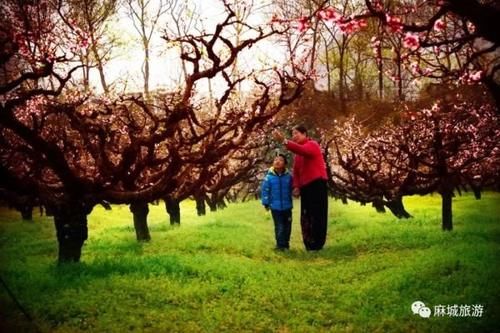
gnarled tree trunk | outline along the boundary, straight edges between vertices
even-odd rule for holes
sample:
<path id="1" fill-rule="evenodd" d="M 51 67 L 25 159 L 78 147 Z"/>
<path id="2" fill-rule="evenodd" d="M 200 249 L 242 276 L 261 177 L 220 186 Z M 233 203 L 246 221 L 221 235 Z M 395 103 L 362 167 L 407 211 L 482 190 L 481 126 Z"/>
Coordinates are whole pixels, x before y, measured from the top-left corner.
<path id="1" fill-rule="evenodd" d="M 474 194 L 475 198 L 475 199 L 480 200 L 481 198 L 481 190 L 482 190 L 480 186 L 471 185 L 471 188 Z"/>
<path id="2" fill-rule="evenodd" d="M 221 197 L 217 199 L 217 205 L 218 209 L 223 209 L 227 208 L 227 205 L 224 199 L 224 197 Z"/>
<path id="3" fill-rule="evenodd" d="M 442 199 L 442 230 L 445 231 L 450 231 L 453 229 L 452 212 L 452 205 L 453 191 L 450 187 L 445 185 L 440 192 Z"/>
<path id="4" fill-rule="evenodd" d="M 388 201 L 384 203 L 386 207 L 388 207 L 391 212 L 398 218 L 408 218 L 412 217 L 405 209 L 402 201 L 402 197 L 398 197 L 390 201 Z"/>
<path id="5" fill-rule="evenodd" d="M 148 203 L 144 202 L 135 202 L 130 205 L 130 210 L 133 214 L 134 228 L 135 228 L 136 236 L 137 241 L 148 241 L 151 239 L 148 226 L 147 220 L 147 216 L 149 212 Z"/>
<path id="6" fill-rule="evenodd" d="M 377 199 L 379 200 L 374 200 L 372 203 L 372 205 L 376 210 L 379 213 L 385 213 L 386 211 L 384 205 L 384 203 L 382 199 Z"/>
<path id="7" fill-rule="evenodd" d="M 205 196 L 203 195 L 196 195 L 195 197 L 197 214 L 198 216 L 202 216 L 206 215 L 206 209 L 205 200 Z"/>
<path id="8" fill-rule="evenodd" d="M 178 200 L 168 196 L 165 199 L 165 204 L 168 215 L 169 213 L 170 219 L 170 224 L 173 225 L 179 225 L 180 223 L 180 207 L 179 202 Z"/>
<path id="9" fill-rule="evenodd" d="M 21 205 L 18 209 L 20 212 L 23 220 L 28 221 L 32 221 L 32 216 L 33 206 L 29 204 L 23 204 L 25 205 Z"/>
<path id="10" fill-rule="evenodd" d="M 211 212 L 213 212 L 217 211 L 217 205 L 216 198 L 214 194 L 210 195 L 212 196 L 207 196 L 206 199 L 206 203 L 207 203 L 209 207 Z"/>
<path id="11" fill-rule="evenodd" d="M 88 236 L 87 220 L 87 216 L 92 210 L 93 206 L 78 200 L 74 200 L 61 203 L 53 207 L 54 219 L 56 230 L 57 238 L 59 245 L 59 252 L 58 259 L 59 263 L 72 262 L 79 262 L 83 245 Z"/>

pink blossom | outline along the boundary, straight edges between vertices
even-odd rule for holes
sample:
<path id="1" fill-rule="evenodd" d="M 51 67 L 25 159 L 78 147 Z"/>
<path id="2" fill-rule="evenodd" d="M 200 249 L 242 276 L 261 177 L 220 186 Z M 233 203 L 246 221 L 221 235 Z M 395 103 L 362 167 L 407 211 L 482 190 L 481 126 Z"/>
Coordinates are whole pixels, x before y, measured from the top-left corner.
<path id="1" fill-rule="evenodd" d="M 476 83 L 482 79 L 483 73 L 480 69 L 479 71 L 475 71 L 471 73 L 467 72 L 465 73 L 458 79 L 460 83 L 471 84 Z"/>
<path id="2" fill-rule="evenodd" d="M 87 38 L 82 38 L 79 43 L 81 48 L 87 48 L 89 44 L 89 42 Z"/>
<path id="3" fill-rule="evenodd" d="M 338 25 L 341 31 L 346 34 L 350 34 L 359 31 L 363 28 L 367 26 L 367 24 L 365 20 L 352 20 L 346 23 L 339 23 Z"/>
<path id="4" fill-rule="evenodd" d="M 351 22 L 347 22 L 349 23 L 339 23 L 338 26 L 342 33 L 347 34 L 351 33 L 353 28 Z"/>
<path id="5" fill-rule="evenodd" d="M 303 32 L 309 29 L 310 28 L 310 24 L 307 17 L 303 16 L 297 22 L 297 28 L 299 32 Z"/>
<path id="6" fill-rule="evenodd" d="M 419 48 L 420 46 L 419 36 L 415 34 L 410 33 L 406 33 L 406 34 L 403 41 L 403 46 L 411 50 L 415 50 Z"/>
<path id="7" fill-rule="evenodd" d="M 338 12 L 337 13 L 333 7 L 328 7 L 318 12 L 318 17 L 323 20 L 326 21 L 338 21 L 342 18 L 342 14 L 341 16 Z"/>
<path id="8" fill-rule="evenodd" d="M 437 31 L 442 31 L 446 28 L 446 24 L 443 19 L 438 19 L 434 24 L 434 30 Z"/>
<path id="9" fill-rule="evenodd" d="M 482 77 L 483 72 L 480 70 L 478 71 L 477 71 L 469 75 L 470 80 L 474 82 L 480 81 Z"/>
<path id="10" fill-rule="evenodd" d="M 401 19 L 397 17 L 392 16 L 388 14 L 386 14 L 386 21 L 389 27 L 389 30 L 392 32 L 402 32 L 402 29 L 403 27 L 401 23 Z"/>

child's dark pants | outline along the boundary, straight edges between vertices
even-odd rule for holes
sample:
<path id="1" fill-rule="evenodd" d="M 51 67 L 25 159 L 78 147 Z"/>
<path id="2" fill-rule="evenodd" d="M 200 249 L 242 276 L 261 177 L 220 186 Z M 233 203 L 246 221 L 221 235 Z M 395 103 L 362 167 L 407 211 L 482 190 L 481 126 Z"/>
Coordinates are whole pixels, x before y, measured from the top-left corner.
<path id="1" fill-rule="evenodd" d="M 271 210 L 273 219 L 274 220 L 275 230 L 276 245 L 278 249 L 289 249 L 289 243 L 291 232 L 292 217 L 292 213 L 291 209 L 288 210 L 282 210 L 284 211 L 276 210 Z"/>

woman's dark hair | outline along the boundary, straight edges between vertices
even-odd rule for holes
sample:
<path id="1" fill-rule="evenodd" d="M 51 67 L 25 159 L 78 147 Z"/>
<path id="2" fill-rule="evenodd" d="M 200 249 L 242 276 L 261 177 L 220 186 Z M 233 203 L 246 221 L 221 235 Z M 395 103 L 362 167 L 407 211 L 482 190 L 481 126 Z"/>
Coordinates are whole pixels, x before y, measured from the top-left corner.
<path id="1" fill-rule="evenodd" d="M 285 165 L 287 165 L 287 158 L 284 154 L 280 153 L 275 156 L 277 157 L 282 157 L 284 161 Z"/>
<path id="2" fill-rule="evenodd" d="M 298 131 L 302 133 L 303 134 L 307 135 L 307 130 L 305 126 L 301 125 L 298 125 L 293 128 L 293 129 Z"/>

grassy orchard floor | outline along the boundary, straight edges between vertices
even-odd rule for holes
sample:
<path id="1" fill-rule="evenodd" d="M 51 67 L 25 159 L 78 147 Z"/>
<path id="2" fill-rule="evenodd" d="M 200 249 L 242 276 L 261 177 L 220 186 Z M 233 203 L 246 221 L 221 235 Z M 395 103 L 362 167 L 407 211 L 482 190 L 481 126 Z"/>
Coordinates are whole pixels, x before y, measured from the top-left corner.
<path id="1" fill-rule="evenodd" d="M 499 194 L 488 193 L 478 202 L 470 195 L 454 198 L 454 232 L 442 232 L 440 228 L 440 201 L 438 196 L 406 198 L 405 204 L 414 219 L 398 220 L 388 213 L 379 215 L 373 208 L 330 201 L 329 234 L 325 250 L 309 254 L 302 248 L 297 206 L 294 211 L 291 251 L 286 253 L 274 252 L 272 220 L 257 202 L 230 205 L 227 209 L 201 217 L 195 216 L 194 202 L 184 202 L 181 207 L 183 220 L 180 228 L 169 227 L 163 205 L 151 206 L 149 220 L 152 241 L 142 245 L 135 241 L 131 215 L 127 206 L 115 206 L 111 212 L 97 206 L 89 218 L 89 239 L 85 245 L 81 265 L 55 266 L 56 250 L 55 234 L 51 218 L 35 217 L 35 223 L 22 222 L 16 212 L 0 210 L 0 274 L 43 332 L 124 332 L 128 331 L 161 332 L 247 332 L 500 332 L 500 264 L 500 215 Z M 440 317 L 422 318 L 411 313 L 410 304 L 419 299 L 433 310 L 435 305 L 482 304 L 486 312 L 481 318 Z M 33 327 L 15 306 L 3 287 L 0 292 L 0 320 L 5 329 L 33 331 Z"/>

